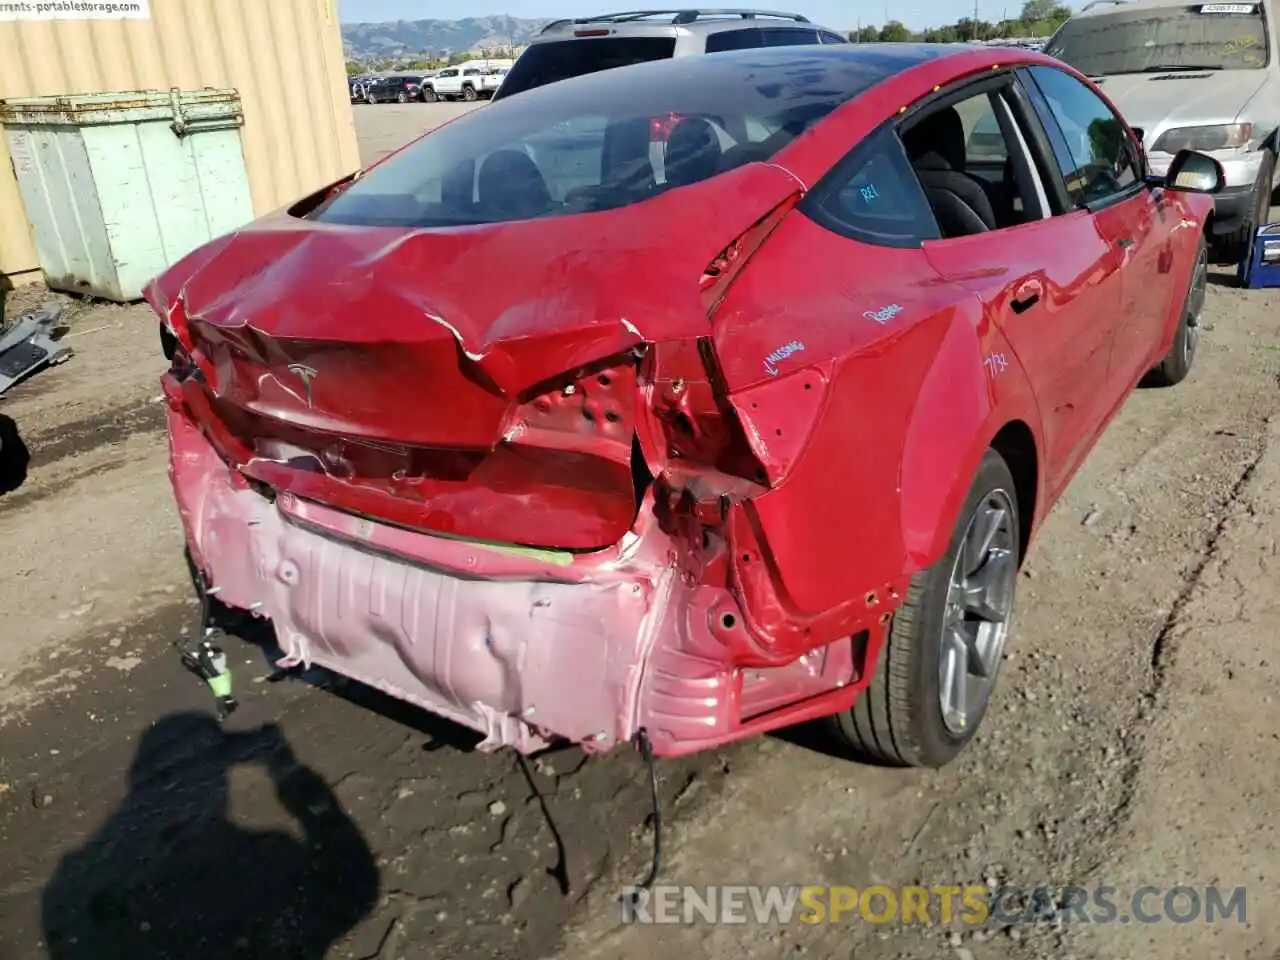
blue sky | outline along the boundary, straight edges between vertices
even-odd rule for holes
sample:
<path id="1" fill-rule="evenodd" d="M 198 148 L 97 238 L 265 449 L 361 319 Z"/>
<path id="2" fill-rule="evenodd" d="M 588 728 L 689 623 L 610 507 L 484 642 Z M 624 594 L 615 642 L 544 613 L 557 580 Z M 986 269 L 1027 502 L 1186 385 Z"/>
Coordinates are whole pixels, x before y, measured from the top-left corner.
<path id="1" fill-rule="evenodd" d="M 576 16 L 628 8 L 627 0 L 515 0 L 378 0 L 338 0 L 342 22 L 430 19 L 460 19 L 465 17 L 506 14 L 524 18 L 552 18 Z M 723 3 L 719 5 L 757 6 L 799 12 L 813 20 L 837 29 L 851 29 L 859 23 L 879 25 L 887 18 L 898 19 L 914 29 L 954 22 L 960 17 L 973 15 L 973 0 L 873 0 L 852 4 L 838 0 L 766 0 L 762 2 L 752 1 L 739 4 Z M 979 18 L 995 22 L 1005 16 L 1015 16 L 1021 8 L 1021 0 L 978 0 Z M 630 3 L 630 8 L 643 9 L 653 3 Z M 682 1 L 674 6 L 692 5 Z"/>

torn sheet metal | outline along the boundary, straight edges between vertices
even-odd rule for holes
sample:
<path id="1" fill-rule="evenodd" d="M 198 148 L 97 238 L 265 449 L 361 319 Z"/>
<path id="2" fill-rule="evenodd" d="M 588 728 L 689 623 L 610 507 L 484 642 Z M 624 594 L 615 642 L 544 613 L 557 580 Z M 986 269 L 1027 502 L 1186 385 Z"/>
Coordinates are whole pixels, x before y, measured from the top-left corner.
<path id="1" fill-rule="evenodd" d="M 510 746 L 527 753 L 566 738 L 593 752 L 608 750 L 646 728 L 659 755 L 688 753 L 847 707 L 863 686 L 879 646 L 881 627 L 868 617 L 871 643 L 837 642 L 779 668 L 740 669 L 749 642 L 742 614 L 729 588 L 698 585 L 690 548 L 663 530 L 649 504 L 642 512 L 634 533 L 610 550 L 574 557 L 570 563 L 535 552 L 524 553 L 377 524 L 333 508 L 284 495 L 272 503 L 231 470 L 171 396 L 168 420 L 171 453 L 170 474 L 194 561 L 218 591 L 220 601 L 271 619 L 287 663 L 322 665 L 478 731 L 485 751 Z"/>
<path id="2" fill-rule="evenodd" d="M 46 366 L 59 364 L 72 356 L 72 348 L 55 341 L 52 335 L 62 311 L 61 305 L 54 303 L 18 317 L 7 333 L 0 337 L 0 395 L 15 384 Z"/>

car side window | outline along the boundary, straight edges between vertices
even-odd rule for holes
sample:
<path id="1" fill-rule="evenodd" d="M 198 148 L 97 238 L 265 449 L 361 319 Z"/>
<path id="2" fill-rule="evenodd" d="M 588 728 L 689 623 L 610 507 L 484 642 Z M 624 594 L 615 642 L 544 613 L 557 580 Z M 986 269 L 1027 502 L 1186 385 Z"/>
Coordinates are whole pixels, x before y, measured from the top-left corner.
<path id="1" fill-rule="evenodd" d="M 706 41 L 705 52 L 710 53 L 741 49 L 751 49 L 760 47 L 764 45 L 760 28 L 753 27 L 744 29 L 718 32 L 707 36 Z"/>
<path id="2" fill-rule="evenodd" d="M 1023 144 L 1019 140 L 1019 128 L 1005 101 L 1002 88 L 988 88 L 958 100 L 945 101 L 907 119 L 901 136 L 912 166 L 945 239 L 1007 228 L 1042 218 L 1039 187 Z"/>
<path id="3" fill-rule="evenodd" d="M 803 28 L 780 27 L 776 28 L 762 28 L 761 32 L 763 45 L 767 47 L 803 45 L 815 45 L 820 42 L 816 30 Z"/>
<path id="4" fill-rule="evenodd" d="M 1040 95 L 1030 98 L 1044 125 L 1049 129 L 1055 155 L 1070 197 L 1077 205 L 1104 201 L 1126 193 L 1140 181 L 1138 156 L 1122 121 L 1110 107 L 1083 83 L 1066 72 L 1051 67 L 1034 66 L 1027 69 Z M 1054 126 L 1062 137 L 1052 136 Z"/>
<path id="5" fill-rule="evenodd" d="M 826 44 L 841 44 L 849 42 L 845 37 L 830 31 L 819 31 L 821 43 Z"/>
<path id="6" fill-rule="evenodd" d="M 913 247 L 940 236 L 938 225 L 896 133 L 891 127 L 883 127 L 854 149 L 802 203 L 801 208 L 811 219 L 830 230 L 853 239 L 882 246 Z"/>

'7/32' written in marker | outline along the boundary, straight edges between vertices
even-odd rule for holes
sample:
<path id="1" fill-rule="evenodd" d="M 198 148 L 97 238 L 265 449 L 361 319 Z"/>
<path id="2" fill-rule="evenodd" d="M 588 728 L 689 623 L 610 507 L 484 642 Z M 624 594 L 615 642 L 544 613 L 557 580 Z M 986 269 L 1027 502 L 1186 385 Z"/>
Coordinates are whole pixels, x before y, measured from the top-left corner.
<path id="1" fill-rule="evenodd" d="M 994 377 L 999 375 L 1007 370 L 1009 365 L 1005 355 L 1002 353 L 988 355 L 984 360 L 984 365 L 986 366 L 989 376 Z"/>

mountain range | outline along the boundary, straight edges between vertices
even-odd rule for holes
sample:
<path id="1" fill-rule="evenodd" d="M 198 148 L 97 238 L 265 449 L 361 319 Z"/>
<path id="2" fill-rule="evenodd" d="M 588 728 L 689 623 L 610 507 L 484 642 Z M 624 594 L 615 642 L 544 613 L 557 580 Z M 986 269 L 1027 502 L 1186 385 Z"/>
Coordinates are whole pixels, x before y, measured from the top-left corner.
<path id="1" fill-rule="evenodd" d="M 550 19 L 528 19 L 498 15 L 454 20 L 423 19 L 373 23 L 345 23 L 341 26 L 346 57 L 357 59 L 425 54 L 437 56 L 494 48 L 519 47 L 527 43 Z"/>

